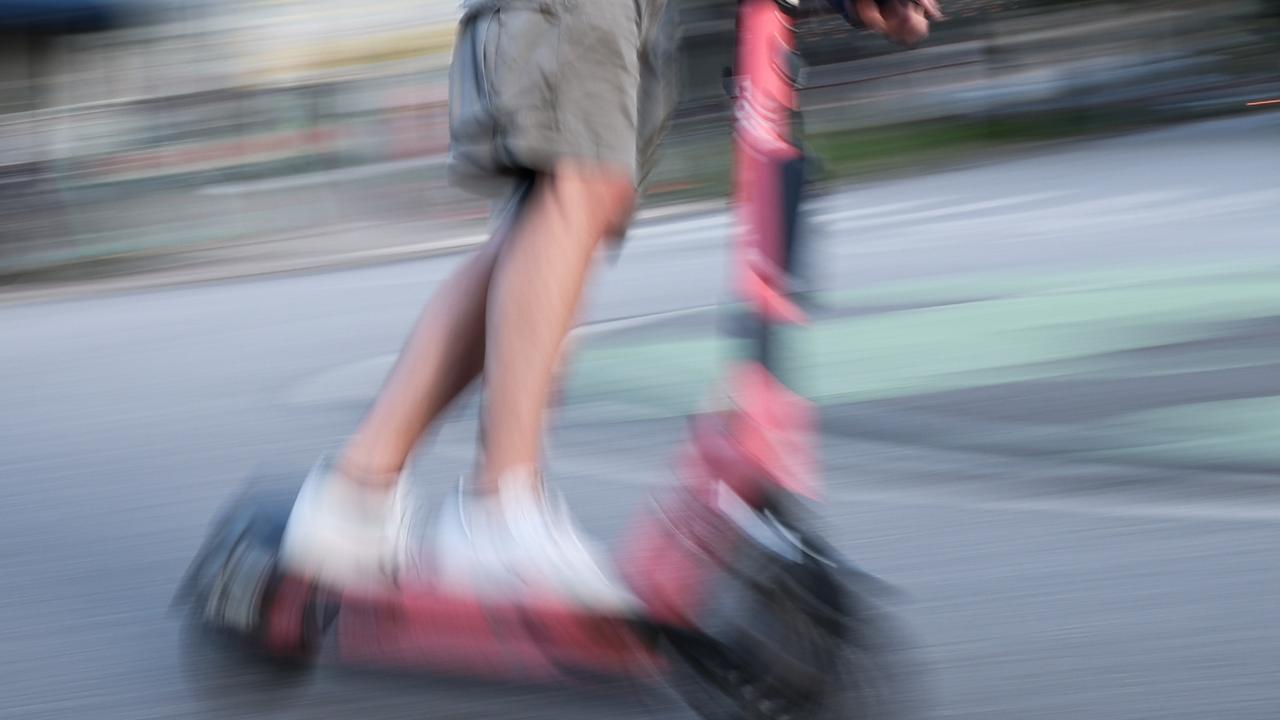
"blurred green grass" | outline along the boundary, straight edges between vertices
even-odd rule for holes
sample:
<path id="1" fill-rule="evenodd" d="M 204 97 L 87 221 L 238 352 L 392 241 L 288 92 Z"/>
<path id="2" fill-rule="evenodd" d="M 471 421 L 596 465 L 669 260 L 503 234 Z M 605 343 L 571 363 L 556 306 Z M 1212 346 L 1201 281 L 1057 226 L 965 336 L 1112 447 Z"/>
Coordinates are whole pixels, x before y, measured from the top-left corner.
<path id="1" fill-rule="evenodd" d="M 986 119 L 962 118 L 908 123 L 882 127 L 805 134 L 804 142 L 814 163 L 813 181 L 819 184 L 849 183 L 937 170 L 955 165 L 1003 157 L 1012 152 L 1029 150 L 1039 145 L 1133 131 L 1169 123 L 1169 118 L 1131 106 L 1052 112 Z M 654 205 L 726 196 L 730 191 L 732 148 L 731 130 L 727 126 L 672 135 L 648 190 L 647 202 Z"/>

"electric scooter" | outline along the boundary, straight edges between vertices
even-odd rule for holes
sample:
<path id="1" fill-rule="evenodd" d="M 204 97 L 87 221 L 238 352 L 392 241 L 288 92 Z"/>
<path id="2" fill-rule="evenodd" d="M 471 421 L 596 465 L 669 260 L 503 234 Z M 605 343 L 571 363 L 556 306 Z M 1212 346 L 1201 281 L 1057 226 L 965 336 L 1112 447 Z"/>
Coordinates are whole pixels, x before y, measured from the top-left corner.
<path id="1" fill-rule="evenodd" d="M 788 290 L 804 158 L 791 130 L 796 104 L 795 4 L 778 0 L 742 0 L 739 6 L 738 72 L 735 87 L 735 282 L 748 354 L 729 367 L 725 408 L 692 418 L 688 443 L 678 458 L 679 481 L 642 514 L 615 552 L 615 563 L 641 609 L 613 614 L 582 610 L 546 597 L 486 598 L 422 577 L 383 592 L 335 592 L 282 569 L 276 559 L 293 498 L 272 502 L 250 496 L 235 502 L 218 519 L 177 594 L 199 636 L 229 639 L 239 651 L 279 666 L 304 667 L 327 658 L 354 665 L 388 665 L 520 681 L 613 675 L 669 684 L 704 718 L 896 717 L 899 697 L 893 651 L 884 645 L 883 584 L 850 564 L 814 531 L 805 502 L 820 495 L 812 445 L 813 411 L 780 377 L 777 330 L 805 319 Z"/>

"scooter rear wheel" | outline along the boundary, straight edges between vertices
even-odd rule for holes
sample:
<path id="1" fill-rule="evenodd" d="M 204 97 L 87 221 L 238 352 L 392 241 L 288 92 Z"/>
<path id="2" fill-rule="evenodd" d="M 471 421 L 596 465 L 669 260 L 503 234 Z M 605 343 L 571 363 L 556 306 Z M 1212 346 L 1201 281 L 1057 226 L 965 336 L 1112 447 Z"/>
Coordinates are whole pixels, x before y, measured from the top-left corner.
<path id="1" fill-rule="evenodd" d="M 237 500 L 216 521 L 181 586 L 174 603 L 184 606 L 187 641 L 253 658 L 283 671 L 304 669 L 319 655 L 324 635 L 338 611 L 313 584 L 283 572 L 278 563 L 278 552 L 294 497 L 289 494 L 249 492 Z"/>

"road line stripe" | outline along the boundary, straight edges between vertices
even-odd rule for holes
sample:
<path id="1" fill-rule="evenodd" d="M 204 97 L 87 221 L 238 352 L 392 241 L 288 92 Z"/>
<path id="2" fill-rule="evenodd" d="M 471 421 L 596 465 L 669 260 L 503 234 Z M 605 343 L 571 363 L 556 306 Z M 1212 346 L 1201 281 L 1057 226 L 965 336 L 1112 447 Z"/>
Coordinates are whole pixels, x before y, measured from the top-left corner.
<path id="1" fill-rule="evenodd" d="M 833 492 L 832 497 L 841 501 L 904 505 L 916 505 L 960 509 L 1009 512 L 1030 512 L 1068 514 L 1102 517 L 1217 521 L 1226 522 L 1269 523 L 1280 522 L 1280 507 L 1269 508 L 1258 504 L 1215 503 L 1203 504 L 1171 503 L 1155 500 L 1148 503 L 1122 502 L 1109 502 L 1105 497 L 1092 500 L 1022 500 L 968 499 L 944 496 L 931 496 L 924 493 L 891 492 L 885 493 L 855 491 Z"/>
<path id="2" fill-rule="evenodd" d="M 934 205 L 942 201 L 936 198 L 908 201 L 869 206 L 864 203 L 859 207 L 860 202 L 856 194 L 845 199 L 845 203 L 854 207 L 837 210 L 825 210 L 812 215 L 813 220 L 821 222 L 828 222 L 870 216 L 894 213 L 904 209 L 926 205 Z M 836 203 L 828 202 L 829 206 Z"/>
<path id="3" fill-rule="evenodd" d="M 1219 503 L 1205 504 L 1169 503 L 1157 500 L 1147 503 L 1111 502 L 1104 498 L 1093 500 L 1006 500 L 957 497 L 924 492 L 880 492 L 837 488 L 828 490 L 828 498 L 824 503 L 861 503 L 900 506 L 904 505 L 994 512 L 1067 514 L 1083 516 L 1159 520 L 1181 520 L 1244 523 L 1280 523 L 1280 507 L 1271 508 L 1256 504 Z M 591 477 L 592 481 L 660 489 L 672 483 L 667 463 L 657 464 L 651 469 L 642 470 L 629 463 L 620 463 L 603 476 L 598 471 L 598 458 L 588 467 L 568 454 L 559 454 L 551 460 L 551 466 L 559 476 L 576 475 Z M 678 448 L 671 447 L 670 455 L 673 459 Z"/>
<path id="4" fill-rule="evenodd" d="M 667 236 L 676 231 L 725 226 L 730 225 L 732 218 L 728 213 L 721 213 L 707 217 L 648 223 L 636 227 L 627 233 L 628 239 L 637 237 L 656 236 Z"/>
<path id="5" fill-rule="evenodd" d="M 913 212 L 866 221 L 833 223 L 833 229 L 840 230 L 856 229 L 900 223 L 909 224 L 926 219 L 943 217 L 1030 203 L 1071 194 L 1065 191 L 1053 191 L 1051 192 L 1034 193 L 936 208 L 917 212 Z"/>

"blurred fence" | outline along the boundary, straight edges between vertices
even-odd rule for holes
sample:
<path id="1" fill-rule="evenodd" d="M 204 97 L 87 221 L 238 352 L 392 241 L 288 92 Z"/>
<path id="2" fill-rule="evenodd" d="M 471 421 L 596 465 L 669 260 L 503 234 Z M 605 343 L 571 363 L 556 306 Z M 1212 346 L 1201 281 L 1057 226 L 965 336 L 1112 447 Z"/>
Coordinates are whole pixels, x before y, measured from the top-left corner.
<path id="1" fill-rule="evenodd" d="M 410 225 L 421 235 L 455 232 L 482 219 L 485 206 L 448 188 L 442 165 L 447 146 L 447 65 L 450 11 L 407 26 L 397 15 L 352 26 L 349 3 L 331 25 L 298 26 L 297 17 L 320 23 L 306 7 L 281 14 L 276 4 L 248 4 L 238 12 L 231 4 L 214 13 L 145 27 L 38 43 L 41 52 L 3 56 L 0 99 L 0 280 L 38 269 L 109 257 L 302 235 L 334 227 L 359 228 L 373 244 L 387 224 Z M 806 27 L 806 127 L 820 133 L 941 118 L 1000 115 L 1120 104 L 1181 111 L 1232 106 L 1276 77 L 1275 9 L 1261 0 L 1218 0 L 1209 11 L 1203 2 L 1091 2 L 1058 7 L 967 13 L 942 26 L 929 46 L 903 53 L 830 22 Z M 682 76 L 684 101 L 672 142 L 709 133 L 723 137 L 727 118 L 720 73 L 732 60 L 732 4 L 687 1 Z M 686 170 L 678 159 L 665 165 L 661 182 L 675 187 Z M 394 5 L 398 12 L 419 12 L 410 5 Z M 344 28 L 335 37 L 325 27 Z"/>
<path id="2" fill-rule="evenodd" d="M 1133 2 L 1073 2 L 993 12 L 973 12 L 940 25 L 928 45 L 911 51 L 896 50 L 884 43 L 863 41 L 837 20 L 816 23 L 801 35 L 808 66 L 804 84 L 806 127 L 835 130 L 968 115 L 990 116 L 1033 112 L 1057 108 L 1087 108 L 1123 103 L 1187 108 L 1196 103 L 1244 96 L 1238 88 L 1280 79 L 1276 4 L 1254 0 L 1223 0 L 1211 4 L 1173 0 Z M 688 46 L 684 75 L 687 99 L 698 105 L 715 106 L 720 95 L 719 70 L 732 61 L 732 17 L 706 18 L 692 29 L 703 37 Z"/>

